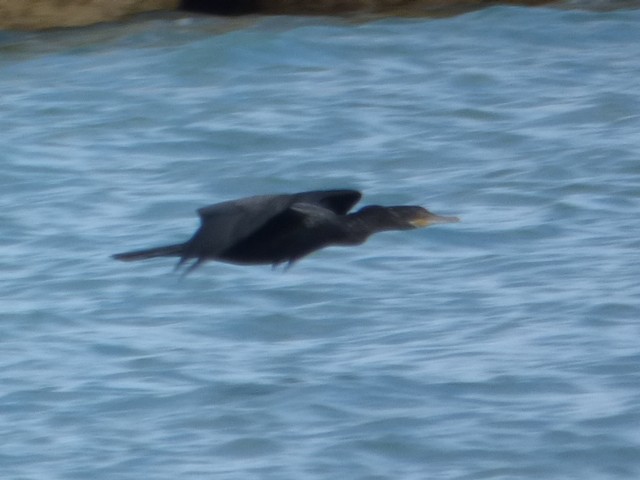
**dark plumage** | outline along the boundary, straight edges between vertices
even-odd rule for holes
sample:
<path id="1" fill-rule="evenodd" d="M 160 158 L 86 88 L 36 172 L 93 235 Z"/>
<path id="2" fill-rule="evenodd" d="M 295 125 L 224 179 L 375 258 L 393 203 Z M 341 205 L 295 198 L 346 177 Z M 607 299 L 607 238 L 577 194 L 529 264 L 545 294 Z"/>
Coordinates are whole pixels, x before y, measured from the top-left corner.
<path id="1" fill-rule="evenodd" d="M 255 196 L 216 204 L 197 210 L 202 223 L 191 239 L 184 243 L 116 254 L 113 258 L 125 261 L 131 261 L 164 256 L 180 257 L 177 268 L 190 260 L 194 260 L 185 273 L 189 272 L 206 260 L 213 260 L 246 265 L 293 263 L 314 251 L 333 245 L 357 245 L 363 243 L 371 235 L 378 232 L 392 230 L 406 230 L 423 227 L 436 223 L 450 223 L 460 221 L 455 217 L 438 216 L 419 206 L 366 206 L 353 213 L 348 213 L 361 197 L 361 192 L 350 190 L 329 190 L 288 194 Z"/>

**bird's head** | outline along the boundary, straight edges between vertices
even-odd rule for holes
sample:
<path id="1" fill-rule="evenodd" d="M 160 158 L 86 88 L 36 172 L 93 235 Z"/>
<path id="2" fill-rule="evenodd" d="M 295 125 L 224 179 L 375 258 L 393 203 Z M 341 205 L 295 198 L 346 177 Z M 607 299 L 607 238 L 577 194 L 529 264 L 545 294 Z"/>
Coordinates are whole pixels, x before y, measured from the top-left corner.
<path id="1" fill-rule="evenodd" d="M 403 230 L 422 228 L 435 224 L 453 223 L 461 221 L 458 217 L 437 215 L 422 207 L 418 206 L 394 206 L 386 207 L 375 205 L 363 207 L 358 213 L 362 217 L 370 219 L 386 229 Z"/>

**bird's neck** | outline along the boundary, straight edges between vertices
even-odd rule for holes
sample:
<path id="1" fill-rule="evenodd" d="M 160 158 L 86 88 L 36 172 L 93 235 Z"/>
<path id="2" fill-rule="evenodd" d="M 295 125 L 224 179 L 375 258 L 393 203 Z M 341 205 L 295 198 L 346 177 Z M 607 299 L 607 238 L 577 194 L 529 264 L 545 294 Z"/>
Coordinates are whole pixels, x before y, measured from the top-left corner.
<path id="1" fill-rule="evenodd" d="M 349 239 L 348 244 L 355 245 L 362 244 L 372 235 L 379 232 L 398 229 L 392 221 L 385 221 L 385 217 L 376 216 L 374 219 L 369 212 L 363 211 L 358 211 L 345 216 L 346 221 L 345 225 Z"/>

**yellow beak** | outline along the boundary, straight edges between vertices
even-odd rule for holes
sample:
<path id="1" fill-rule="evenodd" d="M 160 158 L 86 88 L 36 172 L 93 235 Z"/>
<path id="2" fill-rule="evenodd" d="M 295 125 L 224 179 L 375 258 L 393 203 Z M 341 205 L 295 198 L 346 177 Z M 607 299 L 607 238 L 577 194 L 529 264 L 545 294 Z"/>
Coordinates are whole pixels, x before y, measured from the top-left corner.
<path id="1" fill-rule="evenodd" d="M 427 216 L 421 217 L 410 221 L 409 223 L 413 226 L 417 228 L 422 228 L 435 224 L 458 223 L 461 220 L 457 217 L 451 216 L 442 216 L 430 213 Z"/>

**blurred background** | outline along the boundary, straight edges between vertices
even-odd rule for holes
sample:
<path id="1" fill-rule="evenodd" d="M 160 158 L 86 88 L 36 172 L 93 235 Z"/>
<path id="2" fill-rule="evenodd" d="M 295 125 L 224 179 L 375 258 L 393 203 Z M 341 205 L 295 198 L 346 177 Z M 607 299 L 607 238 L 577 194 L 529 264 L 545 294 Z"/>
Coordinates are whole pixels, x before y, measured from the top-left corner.
<path id="1" fill-rule="evenodd" d="M 440 18 L 388 18 L 274 16 L 212 17 L 173 13 L 143 15 L 121 23 L 35 33 L 0 31 L 0 298 L 0 467 L 6 479 L 249 479 L 628 479 L 640 476 L 640 253 L 640 9 L 628 1 L 592 9 L 568 1 L 552 8 L 501 6 Z M 351 187 L 364 192 L 363 204 L 420 204 L 440 214 L 461 216 L 462 223 L 409 232 L 384 232 L 358 248 L 331 248 L 312 255 L 288 271 L 210 263 L 181 281 L 170 258 L 126 265 L 109 259 L 114 252 L 185 241 L 197 226 L 196 208 L 246 195 Z"/>

